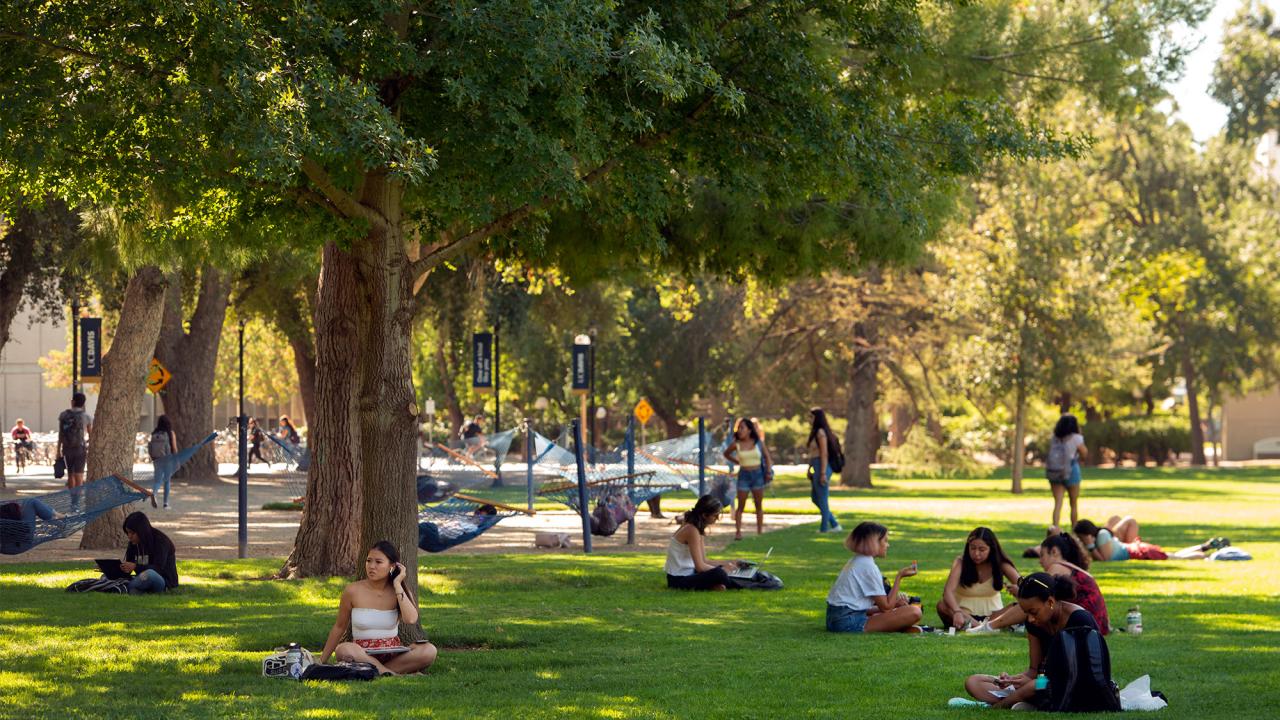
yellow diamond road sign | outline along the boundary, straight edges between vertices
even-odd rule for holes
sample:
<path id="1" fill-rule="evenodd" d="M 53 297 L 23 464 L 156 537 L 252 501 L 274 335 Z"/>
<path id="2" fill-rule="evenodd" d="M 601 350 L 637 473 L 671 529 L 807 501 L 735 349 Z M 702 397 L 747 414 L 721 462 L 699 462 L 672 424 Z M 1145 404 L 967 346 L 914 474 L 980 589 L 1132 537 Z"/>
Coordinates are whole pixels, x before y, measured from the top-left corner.
<path id="1" fill-rule="evenodd" d="M 641 399 L 634 409 L 635 418 L 640 421 L 642 425 L 646 424 L 652 417 L 654 413 L 652 406 L 648 403 L 646 399 Z"/>
<path id="2" fill-rule="evenodd" d="M 159 392 L 172 378 L 171 374 L 157 359 L 153 358 L 150 365 L 149 373 L 147 379 L 147 389 L 153 393 Z"/>

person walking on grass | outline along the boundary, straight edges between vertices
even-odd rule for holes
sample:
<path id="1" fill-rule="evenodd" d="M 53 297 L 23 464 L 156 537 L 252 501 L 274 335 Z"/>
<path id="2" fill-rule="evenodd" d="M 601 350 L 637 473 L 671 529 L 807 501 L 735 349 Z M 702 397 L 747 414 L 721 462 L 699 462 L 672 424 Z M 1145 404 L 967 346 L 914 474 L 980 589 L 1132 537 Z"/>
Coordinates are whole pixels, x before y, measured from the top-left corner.
<path id="1" fill-rule="evenodd" d="M 812 421 L 811 430 L 806 446 L 813 454 L 810 459 L 809 474 L 811 485 L 811 500 L 819 510 L 821 518 L 819 532 L 842 532 L 843 528 L 829 509 L 829 486 L 832 475 L 843 468 L 844 458 L 839 441 L 830 427 L 825 411 L 821 408 L 816 407 L 811 410 Z"/>
<path id="2" fill-rule="evenodd" d="M 845 547 L 855 555 L 844 566 L 827 596 L 826 627 L 829 632 L 857 633 L 870 632 L 910 632 L 922 616 L 921 607 L 908 603 L 898 590 L 902 579 L 918 574 L 915 563 L 903 567 L 897 574 L 890 590 L 886 592 L 884 579 L 875 562 L 876 557 L 885 557 L 889 546 L 886 527 L 876 522 L 861 522 L 844 541 Z"/>
<path id="3" fill-rule="evenodd" d="M 1052 526 L 1059 527 L 1064 496 L 1069 496 L 1071 524 L 1075 524 L 1078 518 L 1078 502 L 1081 486 L 1080 459 L 1087 450 L 1077 419 L 1074 415 L 1064 414 L 1060 418 L 1054 428 L 1046 461 L 1046 476 L 1049 481 L 1054 498 Z"/>
<path id="4" fill-rule="evenodd" d="M 419 621 L 419 611 L 415 598 L 404 584 L 408 569 L 401 563 L 397 548 L 385 539 L 375 543 L 366 555 L 365 578 L 347 585 L 341 596 L 337 617 L 324 646 L 319 663 L 326 664 L 332 656 L 343 662 L 363 662 L 372 664 L 380 674 L 404 674 L 424 671 L 436 660 L 437 647 L 425 640 L 406 647 L 399 638 L 400 623 L 412 625 Z M 353 639 L 349 642 L 341 642 L 349 630 Z"/>
<path id="5" fill-rule="evenodd" d="M 743 418 L 738 421 L 732 441 L 723 454 L 726 460 L 739 466 L 737 481 L 737 502 L 734 512 L 735 528 L 735 540 L 742 540 L 742 518 L 747 497 L 751 496 L 754 501 L 756 518 L 757 534 L 763 534 L 764 516 L 762 506 L 765 485 L 772 481 L 772 463 L 754 420 Z"/>
<path id="6" fill-rule="evenodd" d="M 92 431 L 93 418 L 85 410 L 87 398 L 83 392 L 75 392 L 72 399 L 72 407 L 62 412 L 58 417 L 59 429 L 55 457 L 62 459 L 65 464 L 66 484 L 69 491 L 73 510 L 80 506 L 81 498 L 81 488 L 84 484 L 87 460 L 87 440 Z"/>

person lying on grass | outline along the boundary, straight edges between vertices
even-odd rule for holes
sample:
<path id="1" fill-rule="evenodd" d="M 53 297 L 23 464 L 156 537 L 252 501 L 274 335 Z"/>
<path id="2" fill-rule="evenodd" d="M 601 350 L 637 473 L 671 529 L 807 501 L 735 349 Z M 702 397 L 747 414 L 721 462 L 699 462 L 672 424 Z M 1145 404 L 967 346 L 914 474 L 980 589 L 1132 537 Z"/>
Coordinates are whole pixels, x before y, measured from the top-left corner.
<path id="1" fill-rule="evenodd" d="M 1037 675 L 1045 670 L 1044 665 L 1049 647 L 1055 636 L 1068 627 L 1088 627 L 1098 630 L 1094 617 L 1090 612 L 1074 602 L 1076 587 L 1070 578 L 1037 572 L 1023 578 L 1017 588 L 1018 604 L 1027 621 L 1027 634 L 1029 661 L 1027 670 L 1015 675 L 972 675 L 965 681 L 965 687 L 971 696 L 996 708 L 1033 709 L 1027 706 L 1035 697 Z M 1001 698 L 1009 690 L 1013 691 Z"/>
<path id="2" fill-rule="evenodd" d="M 320 663 L 327 663 L 331 655 L 342 661 L 371 663 L 381 674 L 402 674 L 423 671 L 433 663 L 437 655 L 437 648 L 425 640 L 406 647 L 399 639 L 399 623 L 413 624 L 418 622 L 419 614 L 415 599 L 404 585 L 406 571 L 396 547 L 383 539 L 373 545 L 366 557 L 366 578 L 348 585 L 342 594 L 336 620 L 330 632 L 321 655 Z M 352 637 L 352 642 L 340 642 L 349 629 Z"/>
<path id="3" fill-rule="evenodd" d="M 684 514 L 679 520 L 681 527 L 673 534 L 668 546 L 665 568 L 668 588 L 691 590 L 725 590 L 736 586 L 731 583 L 727 571 L 737 570 L 738 564 L 732 561 L 713 563 L 706 559 L 704 538 L 706 528 L 718 520 L 722 511 L 722 503 L 709 493 L 700 497 L 693 508 Z"/>
<path id="4" fill-rule="evenodd" d="M 827 596 L 826 627 L 830 632 L 891 632 L 908 631 L 922 618 L 922 612 L 919 606 L 909 604 L 899 591 L 901 579 L 918 574 L 914 563 L 899 570 L 890 590 L 886 593 L 884 580 L 873 558 L 886 556 L 888 547 L 887 528 L 875 522 L 861 522 L 844 540 L 845 547 L 854 554 L 841 571 Z"/>
<path id="5" fill-rule="evenodd" d="M 1005 578 L 1015 587 L 1020 575 L 1012 562 L 1003 552 L 998 539 L 993 531 L 985 527 L 978 527 L 968 535 L 963 553 L 954 560 L 943 591 L 943 596 L 936 608 L 943 627 L 969 628 L 1001 612 L 1004 607 L 1001 596 Z"/>
<path id="6" fill-rule="evenodd" d="M 1230 545 L 1230 541 L 1222 537 L 1216 537 L 1202 543 L 1178 550 L 1171 557 L 1159 546 L 1142 541 L 1139 536 L 1139 527 L 1136 519 L 1130 516 L 1112 516 L 1102 529 L 1088 520 L 1081 520 L 1073 527 L 1073 531 L 1095 560 L 1106 562 L 1132 560 L 1199 559 L 1204 559 L 1209 551 Z"/>
<path id="7" fill-rule="evenodd" d="M 1087 572 L 1091 561 L 1080 544 L 1073 536 L 1062 534 L 1048 536 L 1039 547 L 1039 562 L 1044 571 L 1055 577 L 1070 580 L 1075 588 L 1074 602 L 1089 612 L 1102 635 L 1107 635 L 1110 631 L 1109 619 L 1104 598 L 1094 577 Z M 987 633 L 1027 622 L 1020 603 L 1016 602 L 969 631 L 975 633 Z"/>

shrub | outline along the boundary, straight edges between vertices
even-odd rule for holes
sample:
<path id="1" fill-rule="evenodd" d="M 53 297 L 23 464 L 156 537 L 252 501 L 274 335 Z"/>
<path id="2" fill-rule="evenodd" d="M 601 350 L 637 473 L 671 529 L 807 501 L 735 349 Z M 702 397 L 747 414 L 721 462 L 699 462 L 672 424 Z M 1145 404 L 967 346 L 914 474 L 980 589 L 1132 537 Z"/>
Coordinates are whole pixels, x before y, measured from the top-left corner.
<path id="1" fill-rule="evenodd" d="M 1190 433 L 1187 419 L 1180 415 L 1161 415 L 1133 416 L 1090 422 L 1081 427 L 1088 447 L 1097 447 L 1110 451 L 1117 462 L 1125 458 L 1133 459 L 1141 464 L 1150 458 L 1160 464 L 1170 460 L 1170 455 L 1191 451 Z"/>
<path id="2" fill-rule="evenodd" d="M 922 425 L 916 425 L 907 435 L 904 443 L 896 448 L 882 448 L 881 453 L 883 461 L 894 466 L 898 475 L 934 477 L 987 477 L 993 469 L 976 459 L 973 450 L 954 440 L 940 444 Z"/>

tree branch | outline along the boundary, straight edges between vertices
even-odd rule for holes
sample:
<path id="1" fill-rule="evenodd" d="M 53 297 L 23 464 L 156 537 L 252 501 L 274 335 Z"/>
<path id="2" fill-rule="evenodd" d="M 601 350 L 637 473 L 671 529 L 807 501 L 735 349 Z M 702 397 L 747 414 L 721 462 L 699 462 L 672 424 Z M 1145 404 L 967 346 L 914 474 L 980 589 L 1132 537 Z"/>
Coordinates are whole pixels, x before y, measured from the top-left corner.
<path id="1" fill-rule="evenodd" d="M 338 187 L 320 164 L 310 158 L 303 158 L 301 166 L 302 171 L 327 201 L 346 218 L 355 219 L 364 219 L 385 230 L 391 230 L 391 224 L 382 214 L 360 203 L 353 195 Z"/>
<path id="2" fill-rule="evenodd" d="M 34 45 L 43 53 L 55 58 L 65 58 L 70 57 L 89 61 L 107 66 L 122 68 L 150 77 L 160 77 L 161 75 L 144 66 L 116 61 L 88 51 L 68 45 L 64 45 L 29 34 L 7 30 L 0 30 L 0 41 L 9 40 Z"/>
<path id="3" fill-rule="evenodd" d="M 408 277 L 417 278 L 440 263 L 458 255 L 492 236 L 509 230 L 534 213 L 549 207 L 560 198 L 556 195 L 544 195 L 536 201 L 528 202 L 515 208 L 483 225 L 451 239 L 446 238 L 409 264 Z M 681 123 L 662 131 L 638 138 L 621 151 L 584 175 L 579 182 L 583 185 L 590 186 L 602 179 L 619 164 L 624 153 L 631 150 L 647 149 L 663 142 L 680 130 L 696 122 L 712 105 L 716 97 L 714 93 L 708 93 L 683 119 Z"/>

